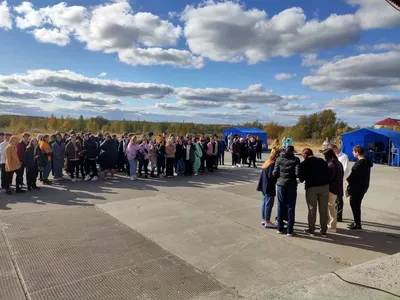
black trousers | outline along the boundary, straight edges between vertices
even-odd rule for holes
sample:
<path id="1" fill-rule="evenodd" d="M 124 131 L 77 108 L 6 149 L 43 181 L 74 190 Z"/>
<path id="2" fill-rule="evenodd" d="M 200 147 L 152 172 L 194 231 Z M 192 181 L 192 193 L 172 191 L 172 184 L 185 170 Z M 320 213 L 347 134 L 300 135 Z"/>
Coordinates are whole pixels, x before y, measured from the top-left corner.
<path id="1" fill-rule="evenodd" d="M 79 175 L 79 161 L 77 160 L 69 160 L 67 164 L 67 170 L 70 175 L 72 179 L 75 178 L 75 174 L 78 179 Z"/>
<path id="2" fill-rule="evenodd" d="M 240 153 L 239 164 L 241 163 L 242 164 L 246 164 L 247 159 L 246 158 L 246 154 L 242 153 L 241 155 Z"/>
<path id="3" fill-rule="evenodd" d="M 232 166 L 236 166 L 236 165 L 238 161 L 238 155 L 236 153 L 232 153 Z"/>
<path id="4" fill-rule="evenodd" d="M 18 190 L 22 187 L 23 183 L 23 176 L 25 172 L 24 173 L 25 169 L 25 166 L 21 166 L 17 171 L 16 169 L 16 189 Z"/>
<path id="5" fill-rule="evenodd" d="M 157 159 L 157 174 L 160 175 L 164 173 L 165 169 L 165 165 L 166 161 L 164 156 L 158 156 Z"/>
<path id="6" fill-rule="evenodd" d="M 148 168 L 149 160 L 147 159 L 143 160 L 140 160 L 139 163 L 139 175 L 140 177 L 142 173 L 142 169 L 144 169 L 145 176 L 146 175 L 148 175 Z"/>
<path id="7" fill-rule="evenodd" d="M 5 164 L 0 164 L 1 176 L 1 187 L 2 189 L 6 189 L 7 186 L 9 186 L 9 180 L 7 176 L 7 172 L 5 170 Z"/>
<path id="8" fill-rule="evenodd" d="M 38 166 L 36 165 L 26 169 L 27 173 L 27 187 L 29 188 L 36 187 L 36 183 L 39 171 L 38 170 Z"/>
<path id="9" fill-rule="evenodd" d="M 350 196 L 350 204 L 353 214 L 354 219 L 354 223 L 361 226 L 361 205 L 364 195 L 365 194 L 356 194 Z"/>
<path id="10" fill-rule="evenodd" d="M 206 158 L 206 154 L 204 152 L 203 155 L 201 158 L 201 162 L 199 172 L 204 173 L 205 171 Z"/>
<path id="11" fill-rule="evenodd" d="M 185 173 L 183 174 L 191 176 L 193 175 L 193 164 L 190 160 L 186 160 L 184 161 L 185 165 Z"/>
<path id="12" fill-rule="evenodd" d="M 256 165 L 256 152 L 249 152 L 249 166 L 250 168 L 252 161 L 253 163 L 254 168 Z"/>
<path id="13" fill-rule="evenodd" d="M 262 158 L 262 150 L 258 149 L 260 150 L 257 150 L 257 159 L 261 160 Z"/>
<path id="14" fill-rule="evenodd" d="M 91 159 L 85 158 L 85 163 L 84 161 L 85 166 L 85 170 L 86 174 L 90 174 L 92 171 L 92 176 L 98 176 L 98 173 L 96 163 L 96 159 Z"/>
<path id="15" fill-rule="evenodd" d="M 218 157 L 219 163 L 220 165 L 224 165 L 224 160 L 225 152 L 220 152 L 219 154 L 218 152 Z"/>
<path id="16" fill-rule="evenodd" d="M 78 167 L 81 174 L 82 178 L 85 178 L 85 173 L 84 162 L 84 158 L 82 155 L 79 159 Z M 77 171 L 77 173 L 77 179 L 79 176 Z"/>
<path id="17" fill-rule="evenodd" d="M 7 190 L 9 190 L 11 185 L 14 173 L 16 173 L 16 189 L 17 191 L 21 190 L 22 183 L 21 181 L 22 177 L 17 175 L 19 174 L 18 173 L 19 169 L 14 171 L 9 172 L 5 172 L 7 173 L 6 176 L 8 180 L 5 181 L 5 185 L 4 189 Z"/>
<path id="18" fill-rule="evenodd" d="M 339 197 L 337 197 L 336 202 L 337 218 L 338 220 L 342 220 L 343 212 L 344 203 L 343 200 L 343 196 Z"/>
<path id="19" fill-rule="evenodd" d="M 166 163 L 166 176 L 172 176 L 174 175 L 173 166 L 174 162 L 174 158 L 167 158 Z"/>
<path id="20" fill-rule="evenodd" d="M 207 168 L 209 172 L 213 172 L 215 160 L 215 156 L 209 155 L 208 154 L 206 158 L 207 160 Z"/>

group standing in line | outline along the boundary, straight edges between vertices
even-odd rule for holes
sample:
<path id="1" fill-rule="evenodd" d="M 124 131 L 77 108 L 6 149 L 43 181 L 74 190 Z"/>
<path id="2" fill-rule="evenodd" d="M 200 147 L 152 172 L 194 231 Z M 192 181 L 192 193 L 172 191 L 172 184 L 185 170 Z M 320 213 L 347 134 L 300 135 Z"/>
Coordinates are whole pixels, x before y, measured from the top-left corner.
<path id="1" fill-rule="evenodd" d="M 103 171 L 105 179 L 114 177 L 116 172 L 125 173 L 132 181 L 139 178 L 185 176 L 199 175 L 207 172 L 211 173 L 218 169 L 218 165 L 224 165 L 225 153 L 228 149 L 224 138 L 215 135 L 207 137 L 203 134 L 189 134 L 184 137 L 165 133 L 156 137 L 152 132 L 141 136 L 125 133 L 119 138 L 106 132 L 94 135 L 89 132 L 77 132 L 73 130 L 66 134 L 56 133 L 52 135 L 44 134 L 32 139 L 29 133 L 22 134 L 21 138 L 7 133 L 0 133 L 0 149 L 1 189 L 8 194 L 13 194 L 11 186 L 15 176 L 15 193 L 23 193 L 27 190 L 38 189 L 37 178 L 45 186 L 64 179 L 63 173 L 67 173 L 71 181 L 97 181 L 99 177 L 99 170 Z M 251 136 L 245 137 L 235 136 L 232 141 L 231 148 L 234 167 L 240 162 L 255 166 L 256 158 L 262 159 L 259 153 L 259 139 Z M 49 180 L 52 173 L 53 180 Z"/>
<path id="2" fill-rule="evenodd" d="M 293 146 L 288 146 L 284 149 L 274 149 L 268 160 L 264 163 L 257 190 L 263 193 L 261 214 L 262 220 L 261 225 L 267 228 L 276 228 L 278 233 L 292 236 L 295 222 L 295 215 L 297 195 L 297 187 L 299 182 L 305 182 L 306 198 L 308 210 L 308 229 L 303 233 L 314 236 L 316 228 L 316 216 L 318 208 L 320 223 L 320 233 L 324 238 L 328 232 L 336 232 L 337 222 L 342 222 L 344 196 L 348 197 L 355 221 L 349 225 L 349 229 L 362 229 L 361 218 L 361 203 L 369 187 L 372 162 L 365 157 L 364 148 L 360 146 L 354 147 L 353 154 L 358 159 L 350 170 L 348 156 L 341 152 L 336 145 L 331 145 L 323 153 L 324 159 L 316 157 L 311 149 L 307 148 L 302 151 L 303 161 L 296 157 Z M 271 222 L 271 214 L 274 203 L 274 199 L 277 194 L 278 204 L 276 225 Z M 344 190 L 344 180 L 347 180 L 347 189 Z"/>

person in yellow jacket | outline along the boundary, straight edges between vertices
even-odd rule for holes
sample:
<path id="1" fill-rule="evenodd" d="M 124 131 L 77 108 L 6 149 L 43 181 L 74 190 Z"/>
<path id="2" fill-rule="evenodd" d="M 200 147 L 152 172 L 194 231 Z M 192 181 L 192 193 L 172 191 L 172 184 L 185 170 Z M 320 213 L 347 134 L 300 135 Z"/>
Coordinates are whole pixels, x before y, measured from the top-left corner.
<path id="1" fill-rule="evenodd" d="M 18 156 L 16 146 L 19 142 L 19 138 L 13 135 L 10 139 L 9 143 L 5 151 L 5 169 L 7 173 L 7 178 L 11 179 L 13 175 L 21 166 L 21 162 Z M 21 187 L 22 187 L 22 182 L 20 176 L 17 176 L 16 189 L 16 193 L 24 193 L 24 192 Z M 10 186 L 11 180 L 9 180 L 6 184 L 6 188 L 7 194 L 13 194 L 10 190 Z"/>
<path id="2" fill-rule="evenodd" d="M 40 150 L 42 151 L 42 155 L 45 157 L 43 160 L 43 173 L 42 178 L 44 186 L 45 185 L 51 185 L 51 183 L 48 179 L 49 175 L 51 171 L 51 165 L 52 155 L 51 157 L 52 152 L 51 148 L 49 144 L 49 135 L 44 135 L 39 143 Z"/>

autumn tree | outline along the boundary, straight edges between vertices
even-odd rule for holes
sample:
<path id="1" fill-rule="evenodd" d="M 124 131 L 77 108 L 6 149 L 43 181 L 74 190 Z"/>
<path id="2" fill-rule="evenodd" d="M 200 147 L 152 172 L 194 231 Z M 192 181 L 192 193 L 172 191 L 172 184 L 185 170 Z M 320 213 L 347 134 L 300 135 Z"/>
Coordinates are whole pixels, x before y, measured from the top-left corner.
<path id="1" fill-rule="evenodd" d="M 58 121 L 54 114 L 51 114 L 51 115 L 48 120 L 47 125 L 47 127 L 48 129 L 57 130 L 58 126 Z"/>

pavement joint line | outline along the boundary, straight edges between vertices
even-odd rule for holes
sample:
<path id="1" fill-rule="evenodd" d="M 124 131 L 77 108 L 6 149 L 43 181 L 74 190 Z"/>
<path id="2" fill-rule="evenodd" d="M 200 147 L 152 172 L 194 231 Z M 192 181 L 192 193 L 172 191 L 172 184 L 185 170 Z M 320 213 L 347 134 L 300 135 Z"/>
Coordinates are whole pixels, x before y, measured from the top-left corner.
<path id="1" fill-rule="evenodd" d="M 22 272 L 21 271 L 18 265 L 18 263 L 13 252 L 9 241 L 7 237 L 3 226 L 0 223 L 0 229 L 1 235 L 6 244 L 7 249 L 11 259 L 12 263 L 17 275 L 20 284 L 25 296 L 26 300 L 31 300 L 28 289 L 23 278 Z"/>
<path id="2" fill-rule="evenodd" d="M 167 255 L 160 257 L 136 264 L 129 265 L 124 267 L 108 271 L 98 274 L 81 278 L 81 279 L 63 283 L 61 284 L 57 284 L 53 286 L 42 289 L 32 293 L 33 295 L 36 294 L 41 293 L 44 291 L 48 291 L 57 288 L 85 281 L 86 280 L 99 277 L 105 275 L 123 270 L 128 270 L 132 272 L 131 268 L 137 267 L 142 265 L 160 260 L 164 259 L 168 259 L 168 257 L 172 254 L 167 254 Z"/>

